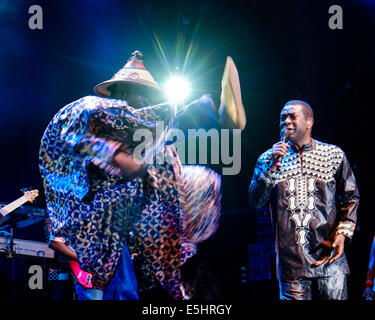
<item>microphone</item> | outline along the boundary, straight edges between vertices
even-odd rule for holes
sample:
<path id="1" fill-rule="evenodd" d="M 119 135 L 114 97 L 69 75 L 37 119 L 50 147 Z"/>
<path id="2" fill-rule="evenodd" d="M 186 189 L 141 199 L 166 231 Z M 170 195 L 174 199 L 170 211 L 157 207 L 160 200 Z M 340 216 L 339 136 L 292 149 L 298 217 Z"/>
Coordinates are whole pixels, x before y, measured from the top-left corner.
<path id="1" fill-rule="evenodd" d="M 286 143 L 288 140 L 288 130 L 285 128 L 281 130 L 281 137 L 280 141 L 283 141 L 281 142 Z M 275 160 L 276 169 L 279 170 L 282 164 L 282 162 L 281 164 L 283 158 L 280 154 Z"/>

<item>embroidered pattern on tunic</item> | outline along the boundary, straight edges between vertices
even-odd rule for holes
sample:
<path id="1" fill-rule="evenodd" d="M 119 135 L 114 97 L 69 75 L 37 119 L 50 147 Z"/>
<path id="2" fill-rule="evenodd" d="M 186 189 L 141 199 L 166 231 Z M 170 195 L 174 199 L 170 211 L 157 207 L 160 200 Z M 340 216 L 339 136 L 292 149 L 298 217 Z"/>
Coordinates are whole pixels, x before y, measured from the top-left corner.
<path id="1" fill-rule="evenodd" d="M 335 146 L 321 143 L 316 143 L 316 149 L 303 153 L 303 165 L 297 153 L 289 149 L 286 156 L 283 160 L 282 165 L 279 172 L 273 172 L 269 175 L 265 174 L 263 180 L 267 185 L 272 184 L 277 184 L 278 182 L 286 180 L 288 182 L 287 193 L 289 217 L 295 224 L 296 236 L 296 242 L 302 246 L 308 243 L 307 238 L 309 230 L 309 224 L 314 218 L 314 212 L 316 209 L 316 205 L 317 198 L 314 194 L 316 190 L 316 181 L 320 180 L 325 183 L 334 180 L 334 176 L 343 159 L 343 154 L 342 150 Z M 261 156 L 262 163 L 267 166 L 271 163 L 272 155 L 270 150 Z"/>

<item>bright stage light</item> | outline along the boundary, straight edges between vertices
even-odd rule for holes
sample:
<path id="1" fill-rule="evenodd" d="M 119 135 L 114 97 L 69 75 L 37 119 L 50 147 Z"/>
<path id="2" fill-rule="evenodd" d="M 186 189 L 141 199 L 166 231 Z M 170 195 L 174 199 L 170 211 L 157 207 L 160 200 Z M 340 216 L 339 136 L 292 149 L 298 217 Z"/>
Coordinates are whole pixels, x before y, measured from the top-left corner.
<path id="1" fill-rule="evenodd" d="M 187 98 L 190 93 L 190 85 L 188 81 L 184 78 L 180 76 L 174 76 L 168 80 L 165 84 L 164 87 L 164 91 L 166 95 L 169 100 L 175 103 L 181 102 L 186 98 Z"/>

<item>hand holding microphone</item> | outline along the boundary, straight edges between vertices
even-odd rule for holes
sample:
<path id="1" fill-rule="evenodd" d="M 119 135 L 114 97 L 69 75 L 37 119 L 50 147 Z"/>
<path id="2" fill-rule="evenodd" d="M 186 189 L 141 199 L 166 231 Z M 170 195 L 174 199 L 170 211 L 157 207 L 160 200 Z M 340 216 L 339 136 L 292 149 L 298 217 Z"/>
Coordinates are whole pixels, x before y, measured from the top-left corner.
<path id="1" fill-rule="evenodd" d="M 280 170 L 282 159 L 286 156 L 287 150 L 291 147 L 285 142 L 287 142 L 288 136 L 288 130 L 284 128 L 281 132 L 281 141 L 273 145 L 272 150 L 273 161 L 271 167 L 272 170 Z"/>

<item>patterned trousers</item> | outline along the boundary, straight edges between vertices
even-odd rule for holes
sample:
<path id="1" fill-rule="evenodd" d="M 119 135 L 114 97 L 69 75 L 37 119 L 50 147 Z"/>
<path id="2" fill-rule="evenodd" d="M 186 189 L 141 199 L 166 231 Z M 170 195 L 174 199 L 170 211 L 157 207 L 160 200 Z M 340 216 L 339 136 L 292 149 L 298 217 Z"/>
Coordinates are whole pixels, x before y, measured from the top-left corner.
<path id="1" fill-rule="evenodd" d="M 348 300 L 347 289 L 347 274 L 334 276 L 314 278 L 306 278 L 290 280 L 279 280 L 280 294 L 280 300 Z"/>

